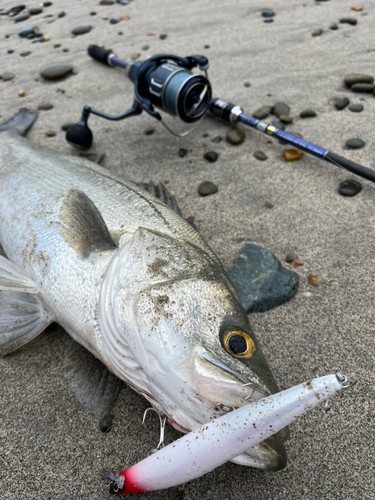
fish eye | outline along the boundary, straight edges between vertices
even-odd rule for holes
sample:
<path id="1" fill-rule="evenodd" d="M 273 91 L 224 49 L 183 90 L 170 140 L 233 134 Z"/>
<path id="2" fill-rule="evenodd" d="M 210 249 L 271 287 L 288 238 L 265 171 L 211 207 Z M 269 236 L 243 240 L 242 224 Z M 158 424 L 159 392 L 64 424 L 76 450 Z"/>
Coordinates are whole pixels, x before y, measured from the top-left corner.
<path id="1" fill-rule="evenodd" d="M 223 340 L 224 346 L 228 353 L 236 357 L 241 358 L 248 358 L 254 355 L 255 349 L 255 345 L 253 341 L 250 336 L 241 330 L 237 329 L 230 329 L 225 332 Z"/>

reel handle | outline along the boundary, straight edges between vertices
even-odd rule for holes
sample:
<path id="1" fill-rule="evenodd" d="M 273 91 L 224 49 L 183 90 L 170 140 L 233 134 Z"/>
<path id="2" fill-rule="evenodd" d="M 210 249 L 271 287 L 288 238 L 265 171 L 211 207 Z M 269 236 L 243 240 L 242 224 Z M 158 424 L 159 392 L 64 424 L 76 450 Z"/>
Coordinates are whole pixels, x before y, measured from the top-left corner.
<path id="1" fill-rule="evenodd" d="M 109 57 L 113 53 L 109 50 L 107 50 L 102 47 L 97 46 L 92 44 L 88 48 L 88 54 L 94 59 L 106 65 L 111 66 Z"/>

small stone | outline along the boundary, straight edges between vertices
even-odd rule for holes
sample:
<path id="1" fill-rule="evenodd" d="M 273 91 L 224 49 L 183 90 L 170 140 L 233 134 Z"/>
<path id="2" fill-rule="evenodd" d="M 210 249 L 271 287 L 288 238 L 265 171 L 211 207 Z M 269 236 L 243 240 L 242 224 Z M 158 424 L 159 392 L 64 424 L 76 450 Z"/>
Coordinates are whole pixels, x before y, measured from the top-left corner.
<path id="1" fill-rule="evenodd" d="M 322 29 L 318 29 L 312 32 L 312 36 L 315 37 L 319 36 L 323 34 L 323 30 Z"/>
<path id="2" fill-rule="evenodd" d="M 4 82 L 13 80 L 15 77 L 16 76 L 12 73 L 10 72 L 6 72 L 2 74 L 2 79 Z"/>
<path id="3" fill-rule="evenodd" d="M 38 110 L 49 110 L 53 109 L 54 106 L 50 103 L 42 103 L 38 105 Z"/>
<path id="4" fill-rule="evenodd" d="M 257 151 L 255 152 L 254 152 L 253 156 L 257 159 L 261 161 L 263 161 L 267 160 L 268 157 L 261 151 Z"/>
<path id="5" fill-rule="evenodd" d="M 294 261 L 294 254 L 291 252 L 290 252 L 286 255 L 285 260 L 288 263 L 293 263 Z"/>
<path id="6" fill-rule="evenodd" d="M 289 162 L 294 161 L 298 161 L 304 154 L 303 152 L 295 149 L 286 149 L 288 150 L 284 150 L 283 154 L 285 161 Z"/>
<path id="7" fill-rule="evenodd" d="M 61 47 L 61 44 L 56 44 L 52 47 L 55 49 L 57 49 Z"/>
<path id="8" fill-rule="evenodd" d="M 365 142 L 362 140 L 358 138 L 353 138 L 346 141 L 346 146 L 351 149 L 357 149 L 361 148 L 365 146 Z"/>
<path id="9" fill-rule="evenodd" d="M 10 49 L 6 52 L 9 54 L 15 53 L 14 52 L 14 50 Z"/>
<path id="10" fill-rule="evenodd" d="M 188 150 L 184 148 L 180 148 L 178 151 L 179 158 L 180 156 L 181 158 L 186 156 L 188 152 Z"/>
<path id="11" fill-rule="evenodd" d="M 265 202 L 264 206 L 269 209 L 275 208 L 274 207 L 274 205 L 273 204 L 269 202 Z"/>
<path id="12" fill-rule="evenodd" d="M 362 83 L 355 83 L 357 84 L 353 84 L 350 88 L 351 91 L 359 93 L 363 92 L 364 93 L 373 93 L 375 88 L 375 86 L 374 84 Z"/>
<path id="13" fill-rule="evenodd" d="M 300 261 L 296 261 L 295 263 L 294 261 L 293 267 L 296 268 L 300 267 L 304 265 L 304 263 Z"/>
<path id="14" fill-rule="evenodd" d="M 131 59 L 134 60 L 138 59 L 141 55 L 140 53 L 134 53 L 131 55 Z"/>
<path id="15" fill-rule="evenodd" d="M 261 14 L 263 16 L 261 17 L 267 18 L 271 18 L 275 16 L 275 13 L 271 10 L 263 10 Z"/>
<path id="16" fill-rule="evenodd" d="M 150 49 L 150 46 L 148 45 L 144 45 L 143 47 L 142 45 L 142 50 L 146 51 Z"/>
<path id="17" fill-rule="evenodd" d="M 364 7 L 362 6 L 354 6 L 350 9 L 357 12 L 358 12 L 362 11 Z"/>
<path id="18" fill-rule="evenodd" d="M 320 277 L 311 273 L 308 276 L 308 283 L 313 286 L 320 286 L 321 282 L 321 281 Z"/>
<path id="19" fill-rule="evenodd" d="M 364 109 L 362 105 L 358 104 L 354 105 L 350 105 L 348 109 L 352 112 L 358 112 L 356 113 L 363 111 L 363 109 Z"/>
<path id="20" fill-rule="evenodd" d="M 201 183 L 198 188 L 198 194 L 201 196 L 206 196 L 214 194 L 218 192 L 218 189 L 216 185 L 211 182 L 207 181 L 205 181 Z"/>
<path id="21" fill-rule="evenodd" d="M 227 142 L 233 145 L 239 145 L 243 142 L 245 138 L 245 134 L 244 133 L 241 129 L 237 128 L 233 128 L 227 133 L 226 138 Z"/>
<path id="22" fill-rule="evenodd" d="M 147 36 L 155 36 L 155 33 L 151 32 L 147 33 Z"/>
<path id="23" fill-rule="evenodd" d="M 206 49 L 209 49 L 210 47 L 210 45 L 204 45 L 205 50 Z"/>
<path id="24" fill-rule="evenodd" d="M 116 0 L 116 4 L 117 3 L 121 5 L 128 5 L 130 1 L 131 0 Z"/>
<path id="25" fill-rule="evenodd" d="M 20 52 L 20 56 L 25 57 L 31 54 L 31 52 L 29 51 L 25 51 L 21 53 Z"/>
<path id="26" fill-rule="evenodd" d="M 98 14 L 94 11 L 93 11 L 89 13 L 91 14 L 89 15 L 94 16 Z"/>
<path id="27" fill-rule="evenodd" d="M 245 82 L 244 85 L 244 87 L 248 88 L 251 87 L 251 83 L 249 82 Z"/>
<path id="28" fill-rule="evenodd" d="M 73 71 L 73 66 L 69 64 L 55 63 L 51 63 L 43 67 L 40 71 L 40 75 L 46 79 L 51 80 L 55 80 L 60 79 L 64 77 Z"/>
<path id="29" fill-rule="evenodd" d="M 363 83 L 366 84 L 370 84 L 374 83 L 374 79 L 373 77 L 369 75 L 359 74 L 350 74 L 345 76 L 344 80 L 344 84 L 349 87 L 350 87 L 355 84 Z"/>
<path id="30" fill-rule="evenodd" d="M 335 101 L 334 105 L 337 110 L 341 110 L 348 106 L 350 103 L 349 99 L 345 97 L 346 98 L 339 98 L 336 100 Z"/>
<path id="31" fill-rule="evenodd" d="M 71 126 L 76 124 L 72 122 L 71 122 L 67 122 L 63 124 L 61 128 L 64 132 L 65 131 Z"/>
<path id="32" fill-rule="evenodd" d="M 159 37 L 160 40 L 164 40 L 169 36 L 166 34 L 161 34 Z"/>
<path id="33" fill-rule="evenodd" d="M 109 20 L 110 24 L 114 24 L 113 25 L 118 23 L 119 21 L 116 19 L 113 18 Z"/>
<path id="34" fill-rule="evenodd" d="M 52 2 L 50 1 L 44 1 L 43 4 L 44 7 L 48 7 L 52 5 Z"/>
<path id="35" fill-rule="evenodd" d="M 122 15 L 124 16 L 120 17 L 120 21 L 126 21 L 130 20 L 130 17 L 127 15 Z"/>
<path id="36" fill-rule="evenodd" d="M 46 136 L 48 137 L 52 137 L 56 136 L 56 132 L 51 130 L 47 130 L 49 131 L 46 131 Z"/>
<path id="37" fill-rule="evenodd" d="M 293 118 L 287 115 L 281 115 L 280 114 L 279 119 L 283 124 L 289 124 L 293 122 Z"/>
<path id="38" fill-rule="evenodd" d="M 267 23 L 273 23 L 274 21 L 275 20 L 271 18 L 267 18 L 262 22 Z"/>
<path id="39" fill-rule="evenodd" d="M 340 23 L 348 24 L 353 25 L 353 26 L 357 24 L 357 20 L 354 18 L 342 18 L 341 20 L 340 18 Z"/>
<path id="40" fill-rule="evenodd" d="M 30 15 L 35 15 L 39 14 L 43 12 L 43 9 L 40 7 L 33 6 L 33 7 L 28 8 L 28 11 Z"/>
<path id="41" fill-rule="evenodd" d="M 206 132 L 202 134 L 202 137 L 206 138 L 209 137 L 209 133 Z"/>
<path id="42" fill-rule="evenodd" d="M 351 179 L 347 179 L 349 180 L 342 181 L 339 185 L 338 191 L 340 195 L 347 197 L 351 197 L 356 195 L 362 190 L 362 186 L 358 181 Z"/>
<path id="43" fill-rule="evenodd" d="M 20 90 L 22 91 L 19 91 L 19 97 L 24 97 L 28 95 L 24 90 Z"/>
<path id="44" fill-rule="evenodd" d="M 147 127 L 144 132 L 145 135 L 150 136 L 148 135 L 153 135 L 155 132 L 155 128 L 151 127 Z"/>
<path id="45" fill-rule="evenodd" d="M 101 0 L 99 4 L 100 5 L 113 5 L 114 3 L 114 1 L 112 0 Z"/>
<path id="46" fill-rule="evenodd" d="M 64 48 L 63 51 L 65 53 L 69 52 L 70 49 L 66 48 Z"/>
<path id="47" fill-rule="evenodd" d="M 279 102 L 274 105 L 273 112 L 275 115 L 279 117 L 281 115 L 289 115 L 290 111 L 290 110 L 289 106 L 284 103 L 280 102 Z"/>
<path id="48" fill-rule="evenodd" d="M 192 216 L 188 217 L 185 219 L 194 229 L 198 229 L 197 228 L 194 222 L 194 217 Z"/>
<path id="49" fill-rule="evenodd" d="M 61 18 L 65 16 L 67 14 L 63 11 L 62 11 L 56 16 L 59 18 Z"/>
<path id="50" fill-rule="evenodd" d="M 222 137 L 221 136 L 217 136 L 215 137 L 210 141 L 213 143 L 220 143 L 222 141 Z"/>
<path id="51" fill-rule="evenodd" d="M 218 153 L 217 153 L 213 151 L 212 152 L 208 152 L 204 154 L 204 157 L 207 161 L 212 163 L 217 161 L 218 157 Z"/>
<path id="52" fill-rule="evenodd" d="M 271 106 L 266 106 L 268 105 L 264 106 L 263 106 L 254 112 L 252 116 L 257 119 L 262 119 L 266 118 L 272 113 L 274 108 Z"/>
<path id="53" fill-rule="evenodd" d="M 22 13 L 24 14 L 20 14 L 14 17 L 14 22 L 16 23 L 24 21 L 28 19 L 29 19 L 30 15 L 26 13 Z"/>
<path id="54" fill-rule="evenodd" d="M 317 115 L 315 111 L 308 109 L 309 110 L 302 111 L 299 116 L 301 117 L 299 118 L 307 118 L 316 117 Z"/>
<path id="55" fill-rule="evenodd" d="M 75 27 L 71 32 L 72 34 L 76 36 L 85 34 L 91 31 L 92 27 L 90 26 L 77 26 L 79 27 Z"/>
<path id="56" fill-rule="evenodd" d="M 34 34 L 34 27 L 30 25 L 26 25 L 28 26 L 23 27 L 23 29 L 17 34 L 21 37 L 27 37 Z"/>
<path id="57" fill-rule="evenodd" d="M 111 415 L 107 415 L 101 419 L 99 423 L 99 429 L 104 433 L 108 433 L 112 428 L 113 423 L 113 419 Z"/>
<path id="58" fill-rule="evenodd" d="M 337 30 L 339 29 L 337 24 L 335 23 L 334 23 L 330 25 L 329 29 L 332 30 Z"/>

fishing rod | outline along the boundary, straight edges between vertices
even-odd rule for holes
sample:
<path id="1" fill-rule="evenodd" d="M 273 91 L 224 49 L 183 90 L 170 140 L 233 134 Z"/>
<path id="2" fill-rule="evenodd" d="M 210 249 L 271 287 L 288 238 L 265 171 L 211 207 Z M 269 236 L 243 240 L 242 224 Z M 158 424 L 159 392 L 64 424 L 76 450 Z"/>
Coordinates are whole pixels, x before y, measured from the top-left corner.
<path id="1" fill-rule="evenodd" d="M 110 67 L 119 67 L 125 70 L 127 76 L 134 84 L 134 102 L 130 109 L 119 115 L 110 115 L 94 109 L 88 106 L 84 106 L 81 120 L 67 129 L 66 140 L 75 147 L 82 149 L 89 149 L 93 141 L 93 134 L 87 124 L 90 114 L 96 115 L 109 120 L 119 121 L 140 114 L 144 111 L 164 125 L 171 134 L 179 136 L 186 135 L 196 127 L 208 112 L 231 124 L 241 123 L 267 135 L 280 139 L 304 152 L 335 165 L 375 184 L 375 172 L 365 167 L 340 156 L 266 123 L 245 114 L 240 106 L 228 102 L 220 99 L 212 98 L 212 90 L 207 74 L 209 62 L 205 56 L 197 55 L 182 57 L 169 54 L 160 54 L 150 57 L 144 61 L 135 61 L 127 62 L 118 58 L 111 51 L 95 45 L 89 45 L 88 54 L 94 59 Z M 182 134 L 178 134 L 166 124 L 161 115 L 155 108 L 162 110 L 172 116 L 176 117 L 190 126 L 188 130 Z M 195 74 L 190 71 L 196 67 L 204 74 Z"/>

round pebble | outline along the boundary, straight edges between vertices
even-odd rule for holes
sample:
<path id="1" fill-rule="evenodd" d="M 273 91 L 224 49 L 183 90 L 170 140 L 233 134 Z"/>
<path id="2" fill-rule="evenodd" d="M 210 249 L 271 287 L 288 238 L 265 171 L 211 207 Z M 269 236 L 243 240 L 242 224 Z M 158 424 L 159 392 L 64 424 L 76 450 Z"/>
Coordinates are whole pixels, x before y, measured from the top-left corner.
<path id="1" fill-rule="evenodd" d="M 51 130 L 47 130 L 49 131 L 46 131 L 46 136 L 48 137 L 52 137 L 56 136 L 56 132 Z"/>
<path id="2" fill-rule="evenodd" d="M 311 273 L 308 276 L 308 283 L 313 286 L 320 286 L 321 282 L 321 278 L 318 276 Z"/>
<path id="3" fill-rule="evenodd" d="M 323 30 L 322 29 L 318 29 L 312 32 L 312 36 L 315 37 L 319 36 L 323 34 Z"/>
<path id="4" fill-rule="evenodd" d="M 61 46 L 61 44 L 56 44 L 52 47 L 55 49 L 62 47 Z"/>
<path id="5" fill-rule="evenodd" d="M 247 88 L 251 87 L 251 83 L 250 82 L 246 82 L 245 81 L 244 86 Z"/>
<path id="6" fill-rule="evenodd" d="M 110 24 L 117 24 L 119 21 L 116 19 L 112 18 L 111 20 L 110 18 Z"/>
<path id="7" fill-rule="evenodd" d="M 65 16 L 67 14 L 63 11 L 62 11 L 56 16 L 59 18 L 61 18 Z"/>
<path id="8" fill-rule="evenodd" d="M 145 45 L 142 47 L 142 51 L 143 49 L 145 51 L 150 49 L 150 46 L 149 45 Z"/>
<path id="9" fill-rule="evenodd" d="M 348 24 L 353 25 L 353 26 L 357 24 L 357 20 L 354 18 L 342 18 L 341 20 L 340 18 L 340 23 Z"/>
<path id="10" fill-rule="evenodd" d="M 341 110 L 348 106 L 350 103 L 349 99 L 345 97 L 346 98 L 334 98 L 331 100 L 333 104 L 329 103 L 332 105 L 338 110 Z"/>
<path id="11" fill-rule="evenodd" d="M 285 258 L 285 261 L 288 263 L 293 263 L 295 259 L 294 258 L 294 254 L 292 252 L 288 252 Z"/>
<path id="12" fill-rule="evenodd" d="M 334 23 L 330 25 L 329 29 L 332 30 L 337 30 L 339 29 L 337 24 L 335 23 Z"/>
<path id="13" fill-rule="evenodd" d="M 9 54 L 15 53 L 14 52 L 14 50 L 10 49 L 6 52 Z"/>
<path id="14" fill-rule="evenodd" d="M 131 59 L 134 60 L 138 59 L 141 55 L 140 53 L 134 53 L 131 55 Z"/>
<path id="15" fill-rule="evenodd" d="M 350 148 L 351 149 L 357 149 L 361 148 L 365 146 L 365 142 L 362 140 L 358 138 L 353 138 L 346 141 L 346 146 Z"/>
<path id="16" fill-rule="evenodd" d="M 364 109 L 362 105 L 358 104 L 354 105 L 350 105 L 348 109 L 352 112 L 356 112 L 358 113 L 360 112 L 364 110 L 362 109 Z"/>
<path id="17" fill-rule="evenodd" d="M 22 53 L 21 51 L 20 56 L 25 57 L 31 54 L 31 52 L 29 51 L 25 51 L 23 52 Z"/>
<path id="18" fill-rule="evenodd" d="M 351 9 L 351 10 L 359 12 L 363 10 L 363 6 L 359 6 L 360 5 L 356 6 L 353 6 Z"/>
<path id="19" fill-rule="evenodd" d="M 243 142 L 245 138 L 245 134 L 242 130 L 237 128 L 233 128 L 227 133 L 226 138 L 227 142 L 233 145 L 239 145 Z"/>
<path id="20" fill-rule="evenodd" d="M 274 21 L 274 19 L 272 18 L 267 18 L 262 22 L 267 23 L 273 23 Z"/>
<path id="21" fill-rule="evenodd" d="M 40 71 L 40 75 L 49 80 L 56 80 L 64 77 L 73 71 L 73 66 L 69 64 L 56 63 L 52 63 L 44 66 Z"/>
<path id="22" fill-rule="evenodd" d="M 217 153 L 213 151 L 212 152 L 208 152 L 204 154 L 204 157 L 207 161 L 212 163 L 217 161 L 218 157 L 218 153 Z"/>
<path id="23" fill-rule="evenodd" d="M 12 73 L 10 72 L 6 72 L 2 74 L 2 77 L 3 81 L 10 81 L 14 79 L 15 77 L 16 76 Z"/>
<path id="24" fill-rule="evenodd" d="M 255 158 L 261 161 L 263 161 L 267 159 L 267 156 L 261 151 L 256 151 L 253 155 Z"/>
<path id="25" fill-rule="evenodd" d="M 342 181 L 339 185 L 338 192 L 343 196 L 347 197 L 351 197 L 356 195 L 362 190 L 362 186 L 358 181 L 351 179 L 347 179 L 349 180 Z"/>
<path id="26" fill-rule="evenodd" d="M 92 27 L 90 26 L 80 26 L 73 28 L 71 32 L 73 35 L 77 35 L 76 36 L 85 34 L 91 31 Z"/>
<path id="27" fill-rule="evenodd" d="M 375 88 L 375 85 L 367 83 L 354 83 L 350 88 L 351 91 L 361 93 L 373 93 Z"/>
<path id="28" fill-rule="evenodd" d="M 158 37 L 162 40 L 164 40 L 169 36 L 166 34 L 162 34 Z"/>
<path id="29" fill-rule="evenodd" d="M 263 10 L 261 14 L 263 16 L 261 17 L 267 18 L 271 18 L 275 16 L 275 13 L 271 10 Z"/>
<path id="30" fill-rule="evenodd" d="M 151 127 L 147 127 L 144 132 L 145 135 L 150 136 L 148 135 L 153 135 L 155 132 L 155 128 Z"/>
<path id="31" fill-rule="evenodd" d="M 25 37 L 23 38 L 30 36 L 28 35 L 33 35 L 34 29 L 34 27 L 30 25 L 26 25 L 28 26 L 24 26 L 23 29 L 17 34 L 21 37 Z"/>
<path id="32" fill-rule="evenodd" d="M 52 2 L 50 1 L 44 1 L 43 4 L 44 7 L 48 7 L 52 5 Z"/>
<path id="33" fill-rule="evenodd" d="M 316 117 L 317 115 L 315 111 L 311 110 L 304 110 L 306 111 L 302 111 L 299 116 L 301 117 L 299 118 L 307 118 Z"/>
<path id="34" fill-rule="evenodd" d="M 20 96 L 18 97 L 23 97 L 27 96 L 27 94 L 24 90 L 20 90 L 18 95 Z"/>
<path id="35" fill-rule="evenodd" d="M 181 158 L 186 156 L 188 152 L 188 150 L 184 148 L 180 148 L 178 151 L 179 158 L 180 156 Z"/>
<path id="36" fill-rule="evenodd" d="M 94 16 L 98 14 L 94 11 L 93 11 L 89 13 L 91 14 L 89 15 Z"/>
<path id="37" fill-rule="evenodd" d="M 274 205 L 273 204 L 269 202 L 265 202 L 264 206 L 269 209 L 275 208 L 274 207 Z"/>
<path id="38" fill-rule="evenodd" d="M 290 111 L 290 110 L 289 106 L 284 103 L 280 102 L 279 102 L 274 105 L 273 112 L 275 115 L 279 117 L 281 115 L 289 115 Z"/>
<path id="39" fill-rule="evenodd" d="M 201 183 L 198 188 L 198 194 L 201 196 L 206 196 L 214 194 L 218 192 L 218 190 L 217 186 L 213 183 L 208 181 L 205 181 Z"/>
<path id="40" fill-rule="evenodd" d="M 42 103 L 38 105 L 38 110 L 49 110 L 53 109 L 54 106 L 50 103 Z"/>
<path id="41" fill-rule="evenodd" d="M 344 84 L 349 87 L 353 86 L 352 85 L 361 83 L 370 84 L 374 83 L 374 79 L 371 75 L 358 74 L 354 73 L 356 74 L 350 74 L 345 76 L 344 80 Z"/>
<path id="42" fill-rule="evenodd" d="M 24 14 L 20 14 L 14 17 L 14 22 L 16 23 L 24 21 L 28 19 L 29 19 L 30 15 L 26 13 L 22 13 Z"/>
<path id="43" fill-rule="evenodd" d="M 37 6 L 33 6 L 33 7 L 28 8 L 28 11 L 30 15 L 35 15 L 39 14 L 43 12 L 43 10 L 42 8 Z"/>
<path id="44" fill-rule="evenodd" d="M 280 123 L 287 124 L 291 124 L 293 122 L 293 118 L 287 115 L 281 115 L 280 114 L 279 119 L 282 122 Z"/>

